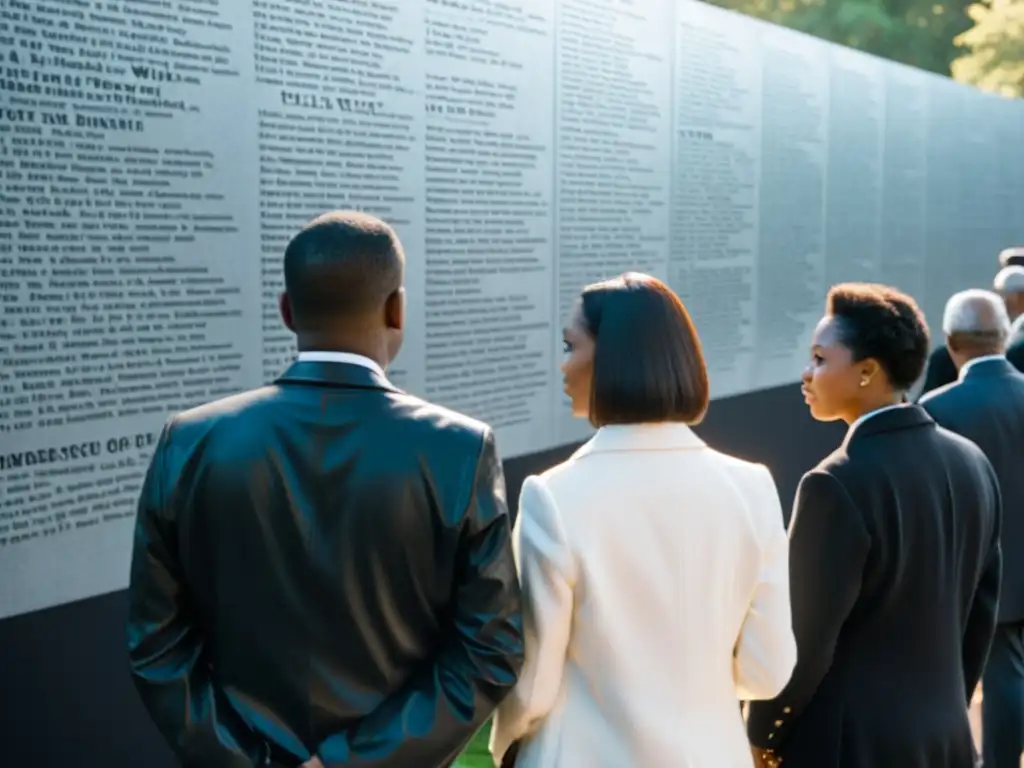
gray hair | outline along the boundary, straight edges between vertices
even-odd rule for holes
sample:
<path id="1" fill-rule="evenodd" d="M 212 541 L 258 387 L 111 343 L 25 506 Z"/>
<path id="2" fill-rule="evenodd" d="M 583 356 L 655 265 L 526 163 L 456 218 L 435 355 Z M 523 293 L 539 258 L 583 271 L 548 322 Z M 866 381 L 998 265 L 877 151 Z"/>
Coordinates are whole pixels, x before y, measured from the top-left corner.
<path id="1" fill-rule="evenodd" d="M 1020 266 L 1008 266 L 999 271 L 995 279 L 993 285 L 993 289 L 1003 295 L 1010 294 L 1024 293 L 1024 267 Z"/>
<path id="2" fill-rule="evenodd" d="M 1004 343 L 1010 332 L 1010 322 L 1004 302 L 999 295 L 991 291 L 976 289 L 970 289 L 956 293 L 950 297 L 945 307 L 942 325 L 944 333 L 948 336 L 956 335 L 971 338 L 977 343 L 988 346 L 997 343 Z"/>

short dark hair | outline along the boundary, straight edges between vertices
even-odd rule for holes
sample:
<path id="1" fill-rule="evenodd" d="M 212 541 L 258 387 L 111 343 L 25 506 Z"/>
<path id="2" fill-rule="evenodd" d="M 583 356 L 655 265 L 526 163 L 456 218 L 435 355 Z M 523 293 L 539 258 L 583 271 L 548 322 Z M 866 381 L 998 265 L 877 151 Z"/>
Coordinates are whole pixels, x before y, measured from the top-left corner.
<path id="1" fill-rule="evenodd" d="M 311 220 L 290 241 L 284 254 L 284 282 L 295 319 L 300 324 L 316 323 L 360 316 L 382 305 L 388 296 L 401 288 L 404 274 L 404 256 L 401 244 L 394 230 L 385 222 L 371 215 L 354 211 L 332 211 Z"/>
<path id="2" fill-rule="evenodd" d="M 850 350 L 855 361 L 871 358 L 878 362 L 893 387 L 901 391 L 909 390 L 923 372 L 929 352 L 929 331 L 923 314 L 911 297 L 889 286 L 866 283 L 847 283 L 834 286 L 829 291 L 826 304 L 826 313 L 838 319 L 839 340 Z"/>
<path id="3" fill-rule="evenodd" d="M 689 315 L 679 297 L 659 280 L 643 274 L 627 273 L 619 277 L 588 286 L 581 294 L 581 316 L 595 343 L 589 419 L 594 426 L 671 421 L 695 424 L 701 421 L 708 407 L 710 396 L 707 369 L 699 338 Z"/>

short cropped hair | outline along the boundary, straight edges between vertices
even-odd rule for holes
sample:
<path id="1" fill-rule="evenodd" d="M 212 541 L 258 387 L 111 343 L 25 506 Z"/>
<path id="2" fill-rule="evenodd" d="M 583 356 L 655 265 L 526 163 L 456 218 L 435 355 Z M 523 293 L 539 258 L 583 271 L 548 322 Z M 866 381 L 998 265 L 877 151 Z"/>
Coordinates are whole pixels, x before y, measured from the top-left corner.
<path id="1" fill-rule="evenodd" d="M 1001 267 L 1014 266 L 1024 266 L 1024 247 L 1017 246 L 1004 249 L 999 256 L 999 262 Z"/>
<path id="2" fill-rule="evenodd" d="M 706 364 L 697 332 L 687 311 L 678 296 L 659 280 L 639 273 L 627 273 L 619 277 L 588 286 L 581 294 L 582 319 L 595 341 L 589 421 L 596 427 L 614 424 L 665 422 L 700 423 L 708 407 L 710 391 Z"/>
<path id="3" fill-rule="evenodd" d="M 1013 294 L 1024 293 L 1024 266 L 1012 265 L 1007 266 L 1000 270 L 993 282 L 993 286 L 994 290 L 1002 294 Z"/>
<path id="4" fill-rule="evenodd" d="M 865 283 L 847 283 L 834 286 L 829 292 L 826 303 L 826 313 L 837 319 L 840 340 L 850 351 L 855 361 L 871 358 L 878 362 L 894 388 L 900 391 L 910 390 L 923 371 L 928 357 L 930 340 L 927 324 L 921 311 L 911 297 L 889 286 Z"/>
<path id="5" fill-rule="evenodd" d="M 401 244 L 394 230 L 385 222 L 371 215 L 354 211 L 333 211 L 310 220 L 290 242 L 284 254 L 284 283 L 296 322 L 303 324 L 326 322 L 360 316 L 381 306 L 389 295 L 401 288 L 404 275 L 404 256 Z"/>

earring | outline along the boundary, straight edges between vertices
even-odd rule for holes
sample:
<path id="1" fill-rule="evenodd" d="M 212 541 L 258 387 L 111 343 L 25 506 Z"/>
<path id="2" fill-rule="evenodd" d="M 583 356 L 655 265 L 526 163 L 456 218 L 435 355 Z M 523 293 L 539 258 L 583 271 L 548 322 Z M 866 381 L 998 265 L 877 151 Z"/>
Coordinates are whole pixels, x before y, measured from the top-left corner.
<path id="1" fill-rule="evenodd" d="M 862 387 L 866 387 L 869 383 L 870 379 L 868 378 L 862 378 L 860 382 L 860 386 Z"/>

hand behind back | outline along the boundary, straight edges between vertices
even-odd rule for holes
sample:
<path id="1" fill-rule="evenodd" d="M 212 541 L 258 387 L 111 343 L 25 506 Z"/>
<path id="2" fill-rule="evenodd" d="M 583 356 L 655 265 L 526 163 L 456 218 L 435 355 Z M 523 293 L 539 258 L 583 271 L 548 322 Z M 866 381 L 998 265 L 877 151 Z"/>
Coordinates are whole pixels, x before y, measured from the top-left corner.
<path id="1" fill-rule="evenodd" d="M 754 763 L 754 768 L 781 768 L 782 762 L 781 758 L 774 755 L 770 752 L 757 747 L 751 746 L 752 755 Z"/>

